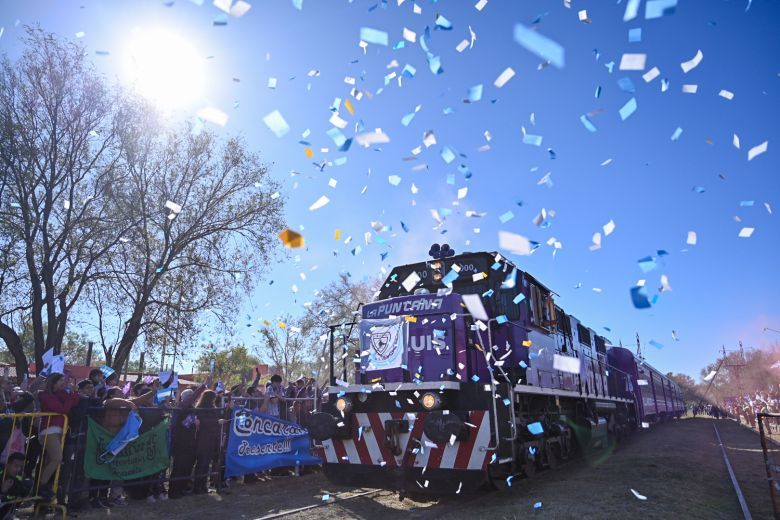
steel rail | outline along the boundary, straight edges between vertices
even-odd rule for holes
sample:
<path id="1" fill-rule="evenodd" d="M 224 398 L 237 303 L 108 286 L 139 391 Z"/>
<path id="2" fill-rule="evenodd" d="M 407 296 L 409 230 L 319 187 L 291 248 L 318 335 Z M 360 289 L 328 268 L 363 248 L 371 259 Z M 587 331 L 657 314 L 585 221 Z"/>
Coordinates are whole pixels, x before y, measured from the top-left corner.
<path id="1" fill-rule="evenodd" d="M 723 455 L 724 461 L 739 502 L 745 520 L 752 520 L 752 517 L 747 506 L 746 502 L 733 470 L 728 458 L 718 430 L 714 422 L 713 423 L 713 427 L 715 431 L 717 439 Z"/>

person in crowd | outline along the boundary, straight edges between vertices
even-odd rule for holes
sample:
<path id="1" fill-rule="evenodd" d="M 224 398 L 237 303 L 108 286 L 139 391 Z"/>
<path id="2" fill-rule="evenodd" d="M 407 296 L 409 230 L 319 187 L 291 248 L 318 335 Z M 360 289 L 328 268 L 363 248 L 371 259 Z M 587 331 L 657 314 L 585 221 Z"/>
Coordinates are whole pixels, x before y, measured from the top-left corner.
<path id="1" fill-rule="evenodd" d="M 289 380 L 287 388 L 285 390 L 285 397 L 288 398 L 295 398 L 297 393 L 297 388 L 296 383 L 295 383 Z"/>
<path id="2" fill-rule="evenodd" d="M 95 386 L 92 379 L 84 379 L 77 384 L 77 393 L 79 400 L 77 404 L 71 411 L 69 415 L 69 426 L 65 444 L 64 457 L 59 489 L 60 501 L 63 501 L 65 491 L 70 489 L 67 502 L 69 511 L 79 511 L 87 505 L 87 498 L 84 493 L 78 490 L 84 487 L 85 482 L 84 467 L 84 461 L 86 444 L 87 416 L 90 409 L 100 408 L 102 404 L 102 399 L 95 397 Z"/>
<path id="3" fill-rule="evenodd" d="M 95 392 L 95 396 L 99 398 L 105 398 L 107 388 L 104 374 L 99 368 L 95 368 L 89 371 L 89 379 L 93 384 Z"/>
<path id="4" fill-rule="evenodd" d="M 172 461 L 168 497 L 172 499 L 179 499 L 187 492 L 191 482 L 192 473 L 196 458 L 195 451 L 192 447 L 195 445 L 198 419 L 192 404 L 197 401 L 202 393 L 211 385 L 211 376 L 207 376 L 207 382 L 194 391 L 190 389 L 184 390 L 181 394 L 178 408 L 174 410 L 171 429 L 171 449 Z"/>
<path id="5" fill-rule="evenodd" d="M 41 419 L 41 425 L 39 435 L 44 452 L 44 464 L 42 468 L 39 483 L 39 494 L 47 500 L 55 495 L 50 481 L 63 459 L 62 443 L 65 425 L 65 419 L 60 416 L 49 416 Z M 41 407 L 41 411 L 67 415 L 79 402 L 78 394 L 74 392 L 72 386 L 66 386 L 66 380 L 62 374 L 52 374 L 47 378 L 45 390 L 40 392 L 38 397 Z"/>
<path id="6" fill-rule="evenodd" d="M 24 477 L 25 454 L 18 452 L 14 452 L 9 455 L 7 462 L 4 466 L 0 465 L 0 477 L 2 480 L 0 484 L 0 519 L 13 518 L 13 514 L 19 504 L 19 500 L 29 496 L 31 493 L 33 485 L 32 480 Z"/>
<path id="7" fill-rule="evenodd" d="M 276 417 L 280 417 L 280 410 L 285 399 L 285 393 L 282 384 L 282 377 L 275 373 L 271 378 L 270 385 L 267 389 L 263 403 L 260 409 L 260 413 L 265 413 Z"/>
<path id="8" fill-rule="evenodd" d="M 196 460 L 195 467 L 194 494 L 203 494 L 208 492 L 209 468 L 212 463 L 215 471 L 219 468 L 218 459 L 221 437 L 221 420 L 220 410 L 216 408 L 216 393 L 211 390 L 205 390 L 201 395 L 195 407 L 198 420 L 195 447 Z M 215 481 L 221 476 L 218 475 L 211 480 Z"/>

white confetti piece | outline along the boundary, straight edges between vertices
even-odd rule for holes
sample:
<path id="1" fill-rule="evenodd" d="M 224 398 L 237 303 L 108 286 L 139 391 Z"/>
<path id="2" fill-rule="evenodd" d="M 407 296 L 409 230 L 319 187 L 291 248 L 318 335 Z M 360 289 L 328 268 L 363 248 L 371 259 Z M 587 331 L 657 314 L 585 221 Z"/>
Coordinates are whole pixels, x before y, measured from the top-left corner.
<path id="1" fill-rule="evenodd" d="M 309 211 L 312 211 L 317 210 L 323 207 L 329 203 L 331 201 L 328 197 L 323 195 L 309 207 Z"/>
<path id="2" fill-rule="evenodd" d="M 405 27 L 403 29 L 403 36 L 404 40 L 414 43 L 416 42 L 417 36 L 415 32 Z"/>
<path id="3" fill-rule="evenodd" d="M 362 146 L 367 148 L 374 144 L 378 144 L 389 143 L 390 139 L 388 135 L 380 131 L 376 131 L 374 132 L 370 132 L 358 134 L 355 137 L 355 141 Z"/>
<path id="4" fill-rule="evenodd" d="M 620 70 L 631 70 L 640 71 L 645 69 L 646 59 L 646 54 L 640 53 L 627 53 L 622 55 L 621 60 L 619 67 Z"/>
<path id="5" fill-rule="evenodd" d="M 172 201 L 168 200 L 167 200 L 165 204 L 165 207 L 169 209 L 175 214 L 179 214 L 182 210 L 182 206 Z"/>
<path id="6" fill-rule="evenodd" d="M 408 293 L 411 293 L 414 288 L 421 279 L 417 272 L 413 271 L 401 284 Z"/>
<path id="7" fill-rule="evenodd" d="M 636 498 L 640 500 L 647 500 L 647 497 L 640 494 L 636 491 L 633 489 L 631 489 L 631 491 Z"/>
<path id="8" fill-rule="evenodd" d="M 228 120 L 228 116 L 222 111 L 216 108 L 212 107 L 204 107 L 197 112 L 198 117 L 206 121 L 216 124 L 220 126 L 225 126 Z"/>
<path id="9" fill-rule="evenodd" d="M 610 220 L 608 223 L 603 226 L 604 236 L 608 236 L 614 231 L 616 226 L 613 220 Z"/>
<path id="10" fill-rule="evenodd" d="M 728 100 L 732 100 L 734 97 L 734 93 L 730 91 L 723 89 L 719 91 L 719 96 L 724 98 Z"/>
<path id="11" fill-rule="evenodd" d="M 688 230 L 686 243 L 689 245 L 696 245 L 697 243 L 697 235 L 695 231 L 689 231 Z"/>
<path id="12" fill-rule="evenodd" d="M 754 228 L 750 227 L 743 227 L 740 231 L 738 235 L 741 238 L 747 238 L 751 237 L 754 231 Z"/>
<path id="13" fill-rule="evenodd" d="M 263 119 L 263 121 L 270 130 L 278 137 L 282 137 L 289 132 L 290 128 L 283 116 L 278 110 L 276 110 L 266 115 Z"/>
<path id="14" fill-rule="evenodd" d="M 685 93 L 689 94 L 693 94 L 697 93 L 698 89 L 698 85 L 694 84 L 684 84 L 682 87 L 682 92 Z"/>
<path id="15" fill-rule="evenodd" d="M 479 0 L 475 6 L 474 6 L 478 11 L 482 11 L 485 6 L 487 5 L 488 1 L 489 0 Z"/>
<path id="16" fill-rule="evenodd" d="M 456 51 L 460 53 L 462 53 L 465 49 L 469 47 L 470 42 L 466 39 L 463 39 L 456 47 Z"/>
<path id="17" fill-rule="evenodd" d="M 584 23 L 589 24 L 592 22 L 589 18 L 586 10 L 583 9 L 578 12 L 578 20 Z"/>
<path id="18" fill-rule="evenodd" d="M 688 73 L 689 72 L 698 66 L 703 58 L 703 54 L 701 50 L 698 50 L 696 54 L 692 59 L 685 62 L 681 63 L 681 67 L 684 73 Z"/>
<path id="19" fill-rule="evenodd" d="M 646 83 L 649 83 L 660 75 L 660 70 L 656 67 L 654 67 L 645 73 L 642 77 Z"/>
<path id="20" fill-rule="evenodd" d="M 735 148 L 740 149 L 740 140 L 737 134 L 733 134 L 733 136 L 732 143 Z"/>
<path id="21" fill-rule="evenodd" d="M 579 358 L 557 355 L 559 354 L 554 354 L 553 364 L 553 368 L 560 371 L 575 374 L 580 374 L 580 362 Z"/>
<path id="22" fill-rule="evenodd" d="M 703 378 L 705 380 L 703 381 L 708 381 L 712 380 L 715 376 L 717 372 L 713 370 L 707 376 Z"/>
<path id="23" fill-rule="evenodd" d="M 515 76 L 515 71 L 511 67 L 507 67 L 496 79 L 493 84 L 498 88 L 502 88 L 511 78 Z"/>
<path id="24" fill-rule="evenodd" d="M 758 156 L 766 152 L 768 148 L 768 141 L 764 141 L 764 142 L 750 149 L 748 153 L 748 159 L 749 161 Z"/>
<path id="25" fill-rule="evenodd" d="M 499 231 L 499 247 L 517 255 L 530 255 L 532 251 L 530 242 L 527 238 L 520 235 L 503 231 Z"/>

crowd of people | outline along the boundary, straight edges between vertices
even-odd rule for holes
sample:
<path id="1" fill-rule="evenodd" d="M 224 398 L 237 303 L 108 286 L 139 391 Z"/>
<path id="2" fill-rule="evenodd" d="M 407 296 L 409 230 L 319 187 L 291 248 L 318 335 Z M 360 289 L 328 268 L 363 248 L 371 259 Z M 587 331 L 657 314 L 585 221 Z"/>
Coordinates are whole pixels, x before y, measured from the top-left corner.
<path id="1" fill-rule="evenodd" d="M 758 429 L 757 417 L 759 413 L 767 413 L 780 414 L 780 392 L 759 391 L 752 395 L 745 395 L 724 400 L 723 406 L 729 415 L 744 424 L 754 429 Z M 769 433 L 775 433 L 779 430 L 777 420 L 770 420 L 765 423 L 765 427 L 768 427 Z"/>
<path id="2" fill-rule="evenodd" d="M 0 475 L 2 479 L 0 493 L 0 520 L 10 516 L 23 498 L 34 496 L 47 503 L 56 500 L 72 511 L 88 508 L 107 508 L 126 505 L 128 498 L 151 502 L 210 492 L 214 488 L 226 493 L 234 479 L 225 479 L 221 461 L 232 413 L 238 406 L 302 424 L 316 405 L 316 387 L 313 379 L 302 378 L 284 385 L 281 375 L 273 375 L 265 386 L 260 383 L 260 373 L 257 369 L 252 384 L 237 384 L 227 390 L 222 382 L 213 382 L 210 375 L 202 385 L 177 392 L 173 391 L 174 373 L 165 382 L 154 376 L 141 377 L 135 382 L 120 383 L 118 374 L 93 368 L 87 379 L 77 382 L 58 373 L 25 381 L 16 387 L 6 376 L 1 379 L 0 400 L 3 415 L 0 419 Z M 106 481 L 87 478 L 84 469 L 88 416 L 112 436 L 121 431 L 133 411 L 141 419 L 138 433 L 143 434 L 168 419 L 169 467 L 157 474 L 129 481 Z M 257 474 L 243 475 L 244 483 L 257 482 Z M 32 417 L 19 415 L 33 412 L 58 414 Z M 60 467 L 58 486 L 55 478 Z"/>

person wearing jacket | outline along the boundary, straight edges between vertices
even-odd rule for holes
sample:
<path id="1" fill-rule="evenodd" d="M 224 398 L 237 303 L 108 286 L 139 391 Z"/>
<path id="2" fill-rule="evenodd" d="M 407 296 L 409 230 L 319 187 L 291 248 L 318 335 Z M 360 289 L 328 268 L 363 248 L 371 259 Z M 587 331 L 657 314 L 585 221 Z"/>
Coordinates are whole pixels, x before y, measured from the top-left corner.
<path id="1" fill-rule="evenodd" d="M 210 375 L 204 384 L 194 391 L 188 389 L 181 392 L 178 408 L 174 410 L 171 422 L 171 454 L 172 460 L 168 495 L 169 499 L 177 499 L 182 497 L 190 482 L 196 458 L 194 447 L 196 441 L 197 419 L 193 405 L 200 397 L 203 392 L 212 384 Z"/>
<path id="2" fill-rule="evenodd" d="M 211 390 L 205 390 L 201 396 L 195 408 L 195 412 L 198 419 L 198 425 L 196 434 L 195 451 L 196 456 L 194 490 L 194 494 L 202 494 L 208 492 L 209 467 L 213 462 L 215 471 L 218 467 L 218 459 L 221 436 L 220 410 L 215 407 L 216 393 Z M 221 477 L 218 475 L 211 480 L 216 481 Z"/>
<path id="3" fill-rule="evenodd" d="M 65 419 L 60 416 L 42 417 L 39 435 L 44 453 L 44 463 L 41 471 L 39 483 L 41 497 L 50 498 L 54 495 L 50 480 L 63 460 L 62 445 L 62 440 L 65 433 Z M 79 403 L 79 397 L 77 393 L 73 392 L 70 386 L 66 389 L 66 382 L 62 374 L 51 374 L 46 381 L 46 389 L 40 392 L 38 397 L 42 412 L 47 412 L 67 415 Z"/>

